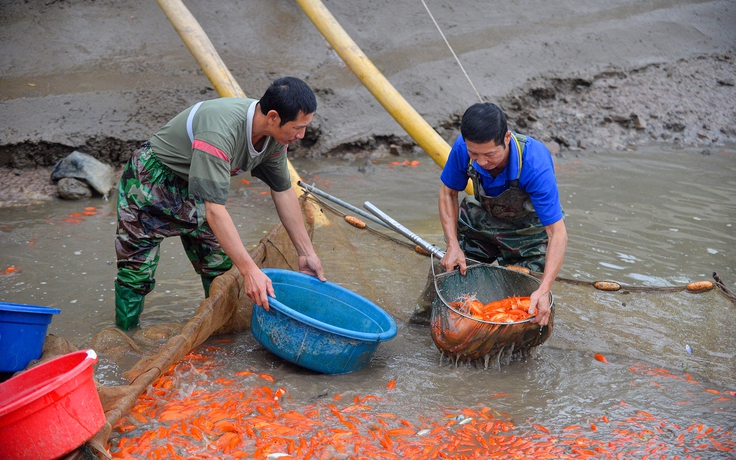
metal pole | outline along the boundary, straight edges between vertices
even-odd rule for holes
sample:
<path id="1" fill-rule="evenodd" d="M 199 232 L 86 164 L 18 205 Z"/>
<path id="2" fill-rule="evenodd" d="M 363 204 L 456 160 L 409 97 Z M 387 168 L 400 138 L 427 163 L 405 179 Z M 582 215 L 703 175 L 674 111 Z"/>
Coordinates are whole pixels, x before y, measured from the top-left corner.
<path id="1" fill-rule="evenodd" d="M 445 252 L 424 240 L 420 237 L 386 214 L 368 201 L 366 201 L 363 206 L 389 225 L 394 230 L 403 235 L 419 246 L 436 256 L 440 258 L 444 257 Z"/>
<path id="2" fill-rule="evenodd" d="M 390 230 L 394 230 L 389 225 L 372 215 L 358 208 L 323 191 L 317 188 L 312 185 L 306 184 L 299 180 L 297 184 L 308 191 L 314 194 L 327 199 L 366 218 L 387 228 Z"/>

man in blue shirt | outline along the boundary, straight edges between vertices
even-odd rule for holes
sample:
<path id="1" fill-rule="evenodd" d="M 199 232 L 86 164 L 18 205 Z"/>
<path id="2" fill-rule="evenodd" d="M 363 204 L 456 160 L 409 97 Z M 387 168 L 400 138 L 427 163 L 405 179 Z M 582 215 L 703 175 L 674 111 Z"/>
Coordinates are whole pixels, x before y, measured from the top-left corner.
<path id="1" fill-rule="evenodd" d="M 490 103 L 479 103 L 467 108 L 461 122 L 461 134 L 453 146 L 441 176 L 442 184 L 439 195 L 439 214 L 448 249 L 441 262 L 446 271 L 458 267 L 463 275 L 467 272 L 466 257 L 488 263 L 497 260 L 500 265 L 518 265 L 543 273 L 539 288 L 531 295 L 530 314 L 538 311 L 533 321 L 543 326 L 548 323 L 550 315 L 550 290 L 562 264 L 567 244 L 567 234 L 550 152 L 542 143 L 530 137 L 508 131 L 506 116 L 499 107 Z M 458 193 L 465 189 L 469 178 L 473 182 L 474 196 L 467 196 L 458 204 Z"/>

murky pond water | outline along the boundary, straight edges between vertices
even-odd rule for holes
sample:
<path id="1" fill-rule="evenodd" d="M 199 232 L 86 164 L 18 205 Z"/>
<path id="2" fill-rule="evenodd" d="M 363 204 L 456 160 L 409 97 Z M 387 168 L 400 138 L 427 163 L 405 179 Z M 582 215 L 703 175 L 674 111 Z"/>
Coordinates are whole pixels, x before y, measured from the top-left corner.
<path id="1" fill-rule="evenodd" d="M 540 424 L 558 432 L 569 425 L 586 427 L 606 417 L 632 429 L 637 411 L 652 415 L 646 429 L 668 424 L 684 428 L 699 425 L 727 431 L 736 428 L 736 307 L 715 290 L 706 293 L 668 292 L 666 288 L 709 279 L 715 271 L 732 291 L 736 289 L 736 149 L 713 149 L 709 156 L 694 150 L 668 150 L 652 147 L 633 152 L 569 153 L 555 160 L 570 242 L 561 277 L 582 281 L 612 280 L 652 290 L 597 291 L 588 286 L 559 282 L 555 285 L 556 323 L 552 336 L 530 359 L 490 370 L 470 365 L 442 365 L 427 328 L 407 324 L 429 266 L 428 260 L 401 267 L 376 267 L 356 281 L 335 275 L 344 285 L 360 291 L 360 283 L 385 283 L 392 270 L 412 274 L 411 280 L 391 290 L 391 298 L 372 299 L 396 317 L 400 331 L 394 340 L 380 345 L 370 365 L 354 373 L 336 376 L 314 374 L 280 360 L 258 345 L 249 333 L 209 340 L 220 377 L 249 369 L 270 374 L 289 394 L 288 405 L 296 409 L 321 398 L 372 394 L 382 397 L 375 410 L 398 413 L 415 424 L 421 417 L 442 418 L 446 408 L 489 408 L 509 415 L 517 425 Z M 49 306 L 61 309 L 48 330 L 82 348 L 97 331 L 113 324 L 115 261 L 114 249 L 115 209 L 113 201 L 92 200 L 72 203 L 60 201 L 21 209 L 0 209 L 0 268 L 18 267 L 12 274 L 0 276 L 0 300 Z M 357 170 L 364 160 L 298 160 L 294 164 L 306 182 L 357 206 L 368 200 L 430 242 L 443 246 L 436 208 L 440 169 L 425 157 L 417 167 L 401 165 L 392 158 L 376 160 L 364 173 Z M 164 243 L 155 291 L 147 297 L 143 326 L 190 318 L 201 300 L 201 287 L 179 243 L 171 238 Z M 255 179 L 248 183 L 234 178 L 229 206 L 247 248 L 253 247 L 278 220 L 265 187 Z M 614 427 L 598 430 L 596 439 L 610 442 L 618 437 Z M 686 454 L 676 443 L 677 431 L 673 427 L 667 453 Z M 700 454 L 710 458 L 730 458 L 710 446 Z M 114 378 L 115 372 L 101 368 L 99 378 Z M 607 365 L 592 358 L 600 352 L 608 359 Z M 324 254 L 325 268 L 330 279 L 329 254 Z M 386 384 L 393 379 L 397 386 L 389 391 Z"/>

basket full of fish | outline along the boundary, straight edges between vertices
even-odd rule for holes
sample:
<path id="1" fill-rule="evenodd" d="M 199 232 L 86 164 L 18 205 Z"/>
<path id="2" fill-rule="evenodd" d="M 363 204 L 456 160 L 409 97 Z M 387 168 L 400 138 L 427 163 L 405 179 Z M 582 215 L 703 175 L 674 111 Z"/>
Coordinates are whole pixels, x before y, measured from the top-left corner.
<path id="1" fill-rule="evenodd" d="M 483 360 L 485 369 L 493 359 L 499 368 L 502 362 L 529 352 L 546 341 L 551 334 L 554 320 L 554 299 L 550 293 L 551 311 L 549 323 L 545 327 L 531 322 L 533 315 L 529 314 L 529 297 L 539 286 L 540 282 L 537 278 L 519 271 L 498 266 L 482 264 L 468 266 L 465 277 L 455 270 L 433 275 L 436 294 L 432 306 L 431 335 L 442 355 L 451 357 L 455 362 Z"/>

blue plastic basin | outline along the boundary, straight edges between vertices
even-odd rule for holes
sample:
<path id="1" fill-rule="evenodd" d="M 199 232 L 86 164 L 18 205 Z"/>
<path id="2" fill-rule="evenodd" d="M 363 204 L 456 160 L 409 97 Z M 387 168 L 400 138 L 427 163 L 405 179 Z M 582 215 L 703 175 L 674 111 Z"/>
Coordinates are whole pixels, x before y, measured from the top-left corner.
<path id="1" fill-rule="evenodd" d="M 251 330 L 256 340 L 273 353 L 286 360 L 311 370 L 328 374 L 338 374 L 351 372 L 360 369 L 370 361 L 379 343 L 390 340 L 396 335 L 397 327 L 393 318 L 375 304 L 353 292 L 333 283 L 320 281 L 315 277 L 287 270 L 275 269 L 263 269 L 264 273 L 272 280 L 276 298 L 269 297 L 269 312 L 254 304 L 251 322 Z"/>
<path id="2" fill-rule="evenodd" d="M 24 369 L 31 360 L 37 359 L 41 356 L 48 327 L 52 320 L 52 315 L 61 313 L 59 309 L 30 305 L 0 302 L 0 372 L 16 372 Z"/>

